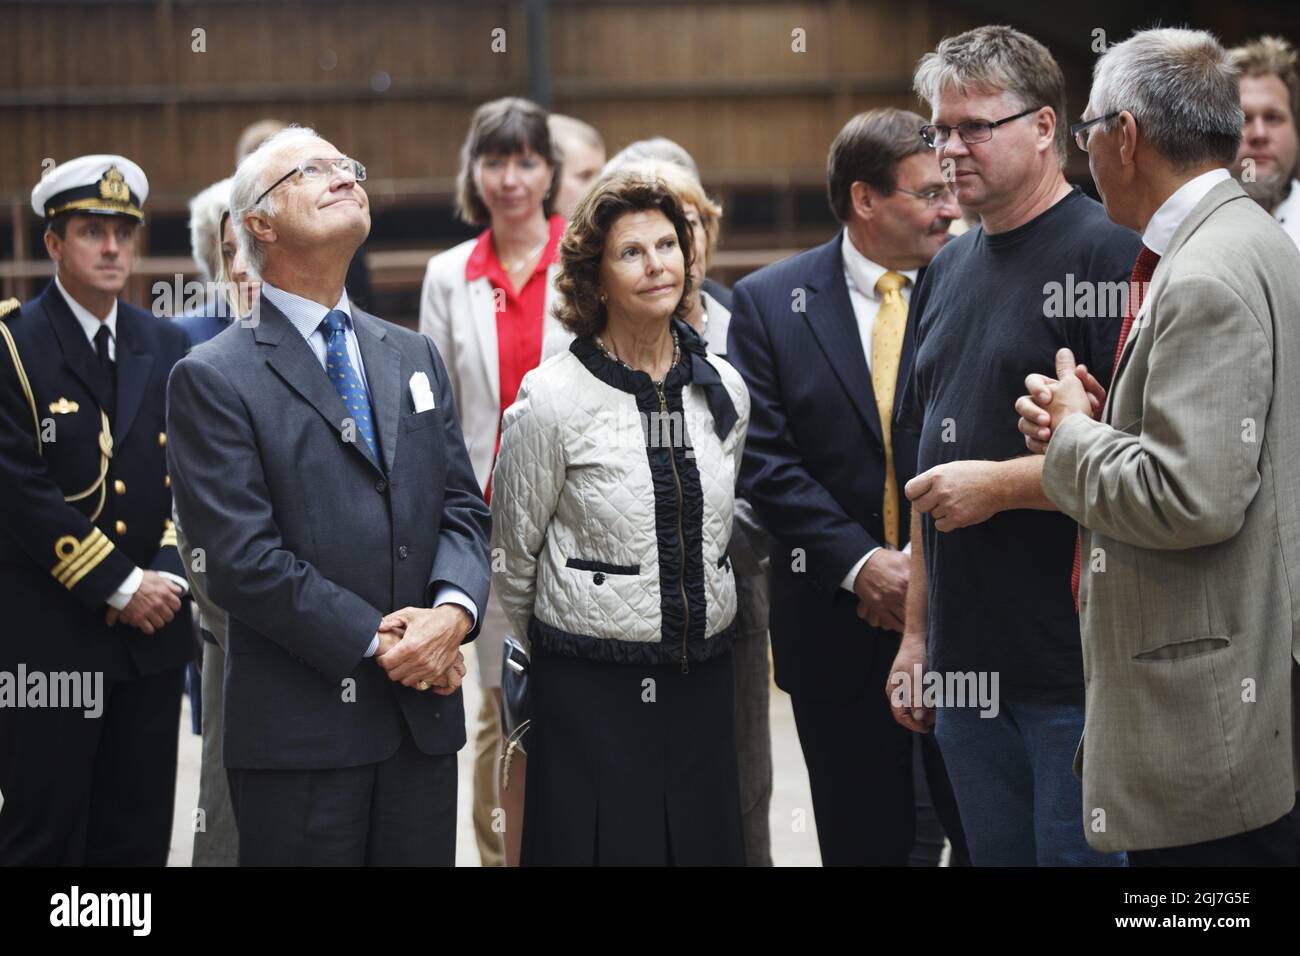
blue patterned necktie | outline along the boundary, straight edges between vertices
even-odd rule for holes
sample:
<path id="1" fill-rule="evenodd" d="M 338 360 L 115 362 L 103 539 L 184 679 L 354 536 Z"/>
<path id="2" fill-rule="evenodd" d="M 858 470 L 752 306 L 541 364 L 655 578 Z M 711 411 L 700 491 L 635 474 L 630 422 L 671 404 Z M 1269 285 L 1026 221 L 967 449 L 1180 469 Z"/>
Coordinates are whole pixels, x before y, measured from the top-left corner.
<path id="1" fill-rule="evenodd" d="M 340 310 L 331 310 L 326 315 L 321 326 L 327 337 L 326 366 L 327 374 L 350 413 L 357 431 L 367 444 L 375 461 L 379 461 L 370 400 L 367 390 L 349 356 L 346 339 L 347 314 Z"/>

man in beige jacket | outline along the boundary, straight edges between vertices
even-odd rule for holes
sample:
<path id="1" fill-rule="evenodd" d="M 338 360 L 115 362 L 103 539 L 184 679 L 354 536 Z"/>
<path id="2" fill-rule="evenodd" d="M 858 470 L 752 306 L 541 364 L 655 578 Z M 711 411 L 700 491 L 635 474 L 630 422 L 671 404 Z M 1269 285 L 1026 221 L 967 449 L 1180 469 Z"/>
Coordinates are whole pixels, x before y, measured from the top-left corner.
<path id="1" fill-rule="evenodd" d="M 1041 481 L 1045 495 L 1081 524 L 1080 607 L 1086 691 L 1085 731 L 1074 766 L 1084 781 L 1084 827 L 1092 847 L 1127 851 L 1132 865 L 1297 864 L 1297 839 L 1290 818 L 1297 787 L 1296 688 L 1300 579 L 1300 254 L 1281 228 L 1229 176 L 1242 125 L 1234 68 L 1211 34 L 1158 28 L 1111 47 L 1097 63 L 1088 110 L 1075 129 L 1110 217 L 1144 235 L 1109 395 L 1095 421 L 1087 392 L 1101 391 L 1062 349 L 1055 379 L 1031 374 L 1017 408 L 1030 449 L 1047 452 Z"/>

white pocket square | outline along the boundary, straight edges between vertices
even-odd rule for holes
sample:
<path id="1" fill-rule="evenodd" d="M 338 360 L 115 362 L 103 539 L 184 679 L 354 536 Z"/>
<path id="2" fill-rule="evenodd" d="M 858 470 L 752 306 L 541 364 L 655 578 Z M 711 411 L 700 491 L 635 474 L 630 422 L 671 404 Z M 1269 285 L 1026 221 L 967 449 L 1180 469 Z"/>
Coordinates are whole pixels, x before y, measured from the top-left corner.
<path id="1" fill-rule="evenodd" d="M 427 375 L 423 371 L 412 374 L 409 384 L 414 412 L 421 413 L 435 408 L 436 404 Z"/>

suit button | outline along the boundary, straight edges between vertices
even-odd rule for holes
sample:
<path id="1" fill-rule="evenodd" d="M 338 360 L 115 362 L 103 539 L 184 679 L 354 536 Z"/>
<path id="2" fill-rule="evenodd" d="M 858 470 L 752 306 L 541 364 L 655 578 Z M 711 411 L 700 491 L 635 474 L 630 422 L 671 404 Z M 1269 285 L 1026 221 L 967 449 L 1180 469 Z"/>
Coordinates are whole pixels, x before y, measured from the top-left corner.
<path id="1" fill-rule="evenodd" d="M 605 576 L 603 572 L 595 572 L 593 576 L 593 580 L 594 584 L 598 585 L 603 584 L 605 580 Z"/>
<path id="2" fill-rule="evenodd" d="M 160 432 L 158 435 L 158 443 L 160 447 L 165 446 L 167 442 L 167 437 L 165 432 Z"/>
<path id="3" fill-rule="evenodd" d="M 126 487 L 124 482 L 120 479 L 114 481 L 114 490 L 117 495 L 124 495 L 126 492 Z"/>
<path id="4" fill-rule="evenodd" d="M 399 559 L 405 560 L 408 556 L 409 552 L 407 546 L 403 545 L 398 547 L 398 553 Z"/>
<path id="5" fill-rule="evenodd" d="M 379 479 L 375 484 L 375 488 L 378 493 L 383 494 L 388 490 L 388 483 L 383 479 Z"/>
<path id="6" fill-rule="evenodd" d="M 164 478 L 164 488 L 171 488 L 171 483 L 170 476 L 166 475 Z"/>
<path id="7" fill-rule="evenodd" d="M 118 520 L 115 525 L 115 530 L 118 535 L 124 535 L 127 531 L 127 526 L 125 522 L 121 520 Z"/>

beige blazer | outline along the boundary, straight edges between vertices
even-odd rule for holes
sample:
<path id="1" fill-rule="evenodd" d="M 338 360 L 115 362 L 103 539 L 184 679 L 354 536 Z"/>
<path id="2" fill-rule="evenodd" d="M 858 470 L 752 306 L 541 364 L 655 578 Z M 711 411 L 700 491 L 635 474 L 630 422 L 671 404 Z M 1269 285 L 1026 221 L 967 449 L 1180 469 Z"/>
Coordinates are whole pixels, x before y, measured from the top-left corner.
<path id="1" fill-rule="evenodd" d="M 464 436 L 473 469 L 481 488 L 486 488 L 491 471 L 501 413 L 496 316 L 492 283 L 485 277 L 467 283 L 465 267 L 477 240 L 469 240 L 430 259 L 423 284 L 419 321 L 419 330 L 431 337 L 448 370 Z M 553 264 L 548 271 L 543 335 L 542 360 L 566 349 L 573 336 L 553 317 L 558 296 L 553 283 L 559 267 Z"/>
<path id="2" fill-rule="evenodd" d="M 1083 780 L 1084 825 L 1090 845 L 1103 851 L 1161 848 L 1218 839 L 1272 823 L 1291 810 L 1299 781 L 1295 681 L 1300 619 L 1300 251 L 1273 220 L 1231 180 L 1215 185 L 1179 227 L 1159 265 L 1120 361 L 1100 422 L 1075 415 L 1063 422 L 1049 443 L 1042 480 L 1047 497 L 1082 524 L 1083 565 L 1080 598 L 1086 702 L 1085 730 L 1074 765 Z"/>

